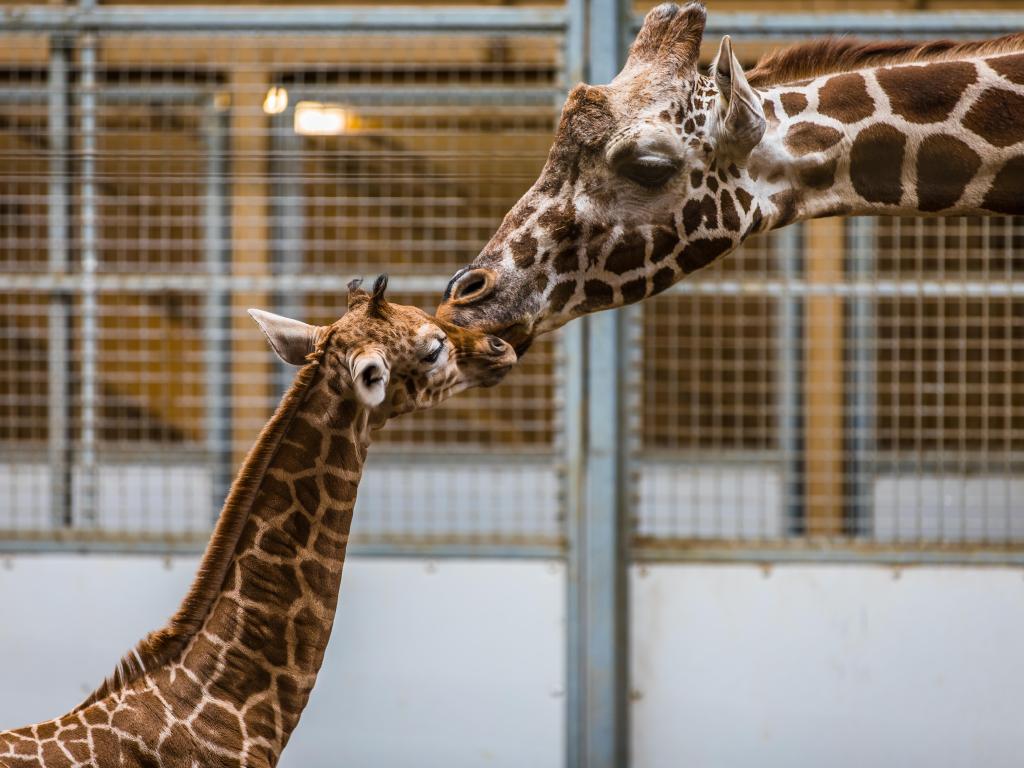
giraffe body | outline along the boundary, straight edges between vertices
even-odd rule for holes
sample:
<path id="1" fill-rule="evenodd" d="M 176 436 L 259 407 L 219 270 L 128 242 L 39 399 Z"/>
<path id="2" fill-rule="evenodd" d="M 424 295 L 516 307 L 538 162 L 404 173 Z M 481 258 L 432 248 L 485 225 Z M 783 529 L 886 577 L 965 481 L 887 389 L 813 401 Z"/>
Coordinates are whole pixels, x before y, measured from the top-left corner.
<path id="1" fill-rule="evenodd" d="M 548 160 L 538 180 L 513 208 L 473 264 L 454 275 L 438 315 L 456 323 L 497 333 L 523 351 L 533 338 L 581 315 L 636 302 L 660 293 L 679 280 L 731 252 L 750 235 L 805 219 L 846 214 L 1014 214 L 1024 212 L 1024 34 L 980 43 L 865 43 L 835 39 L 799 45 L 766 58 L 747 75 L 726 36 L 707 76 L 696 69 L 706 16 L 702 2 L 661 5 L 649 13 L 621 73 L 608 86 L 579 85 L 569 94 Z"/>
<path id="2" fill-rule="evenodd" d="M 0 765 L 4 768 L 61 768 L 73 766 L 244 767 L 275 766 L 303 710 L 323 660 L 334 619 L 356 492 L 372 429 L 393 416 L 435 404 L 468 386 L 495 384 L 516 360 L 511 348 L 499 340 L 439 323 L 416 309 L 386 303 L 380 281 L 372 297 L 354 287 L 348 314 L 331 326 L 318 328 L 264 313 L 253 313 L 280 357 L 303 368 L 249 455 L 233 487 L 193 587 L 169 626 L 143 640 L 106 683 L 76 709 L 61 718 L 0 734 Z"/>

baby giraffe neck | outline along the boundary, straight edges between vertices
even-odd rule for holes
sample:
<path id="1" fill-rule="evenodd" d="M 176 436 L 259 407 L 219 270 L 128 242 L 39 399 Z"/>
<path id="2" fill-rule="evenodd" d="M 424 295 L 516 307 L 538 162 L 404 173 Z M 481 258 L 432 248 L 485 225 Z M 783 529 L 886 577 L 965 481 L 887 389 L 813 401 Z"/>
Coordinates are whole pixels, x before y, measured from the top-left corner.
<path id="1" fill-rule="evenodd" d="M 356 492 L 370 439 L 366 416 L 349 392 L 330 391 L 338 383 L 320 373 L 291 418 L 259 484 L 251 510 L 230 563 L 222 589 L 202 627 L 176 664 L 168 668 L 163 682 L 170 695 L 177 691 L 184 705 L 201 700 L 196 728 L 207 727 L 210 741 L 231 733 L 237 743 L 225 746 L 249 756 L 275 763 L 299 720 L 320 669 L 333 625 Z"/>

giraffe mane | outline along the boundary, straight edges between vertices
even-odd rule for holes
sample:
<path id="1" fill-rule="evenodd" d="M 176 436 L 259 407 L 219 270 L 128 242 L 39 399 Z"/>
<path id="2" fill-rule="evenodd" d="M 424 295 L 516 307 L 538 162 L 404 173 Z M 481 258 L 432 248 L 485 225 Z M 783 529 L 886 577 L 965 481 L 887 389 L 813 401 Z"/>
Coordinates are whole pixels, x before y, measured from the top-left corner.
<path id="1" fill-rule="evenodd" d="M 820 76 L 886 65 L 950 60 L 967 56 L 1006 53 L 1024 50 L 1024 33 L 1013 33 L 999 38 L 966 42 L 945 39 L 925 42 L 915 41 L 865 41 L 857 38 L 829 37 L 793 45 L 764 55 L 747 75 L 749 85 L 760 88 L 813 79 Z"/>
<path id="2" fill-rule="evenodd" d="M 222 588 L 244 526 L 247 521 L 260 484 L 298 407 L 302 404 L 324 355 L 326 346 L 332 334 L 324 333 L 284 396 L 247 455 L 232 484 L 195 578 L 185 598 L 166 626 L 149 634 L 121 659 L 114 671 L 94 692 L 71 712 L 77 712 L 115 692 L 122 690 L 133 682 L 176 657 L 202 626 Z"/>

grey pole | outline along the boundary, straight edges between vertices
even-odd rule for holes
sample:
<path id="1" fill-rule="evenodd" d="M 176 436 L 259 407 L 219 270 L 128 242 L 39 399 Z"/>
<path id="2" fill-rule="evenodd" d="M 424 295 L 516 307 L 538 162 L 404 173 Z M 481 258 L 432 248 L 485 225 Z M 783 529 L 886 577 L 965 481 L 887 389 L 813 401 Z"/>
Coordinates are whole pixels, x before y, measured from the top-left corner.
<path id="1" fill-rule="evenodd" d="M 82 37 L 80 51 L 80 71 L 79 101 L 81 132 L 81 261 L 80 265 L 81 281 L 81 440 L 79 461 L 81 475 L 80 508 L 81 518 L 94 523 L 97 517 L 97 407 L 97 352 L 98 346 L 96 273 L 98 264 L 95 170 L 96 144 L 96 36 L 88 32 Z"/>
<path id="2" fill-rule="evenodd" d="M 226 120 L 223 112 L 214 101 L 207 108 L 204 124 L 204 137 L 207 151 L 204 226 L 206 271 L 210 279 L 205 291 L 206 303 L 204 317 L 204 360 L 206 392 L 206 445 L 209 463 L 212 468 L 211 519 L 215 521 L 223 504 L 232 479 L 230 386 L 229 377 L 230 324 L 228 318 L 229 292 L 223 288 L 229 275 L 228 257 L 225 242 L 227 223 L 226 162 Z"/>
<path id="3" fill-rule="evenodd" d="M 876 392 L 875 327 L 875 297 L 865 294 L 848 298 L 847 333 L 847 347 L 850 358 L 847 368 L 847 404 L 850 421 L 847 427 L 847 454 L 852 465 L 849 473 L 850 485 L 847 495 L 849 502 L 847 513 L 849 532 L 858 535 L 870 535 L 873 512 L 873 478 L 872 464 L 875 453 L 875 398 Z M 871 217 L 855 217 L 848 220 L 849 242 L 848 274 L 851 280 L 868 284 L 874 279 L 877 220 Z"/>
<path id="4" fill-rule="evenodd" d="M 612 768 L 625 765 L 628 759 L 628 716 L 627 705 L 628 631 L 626 555 L 628 544 L 627 521 L 627 453 L 624 411 L 624 313 L 604 312 L 572 325 L 581 325 L 574 338 L 585 352 L 584 378 L 585 436 L 583 445 L 582 506 L 576 509 L 569 538 L 570 625 L 569 684 L 569 765 L 590 768 Z M 622 62 L 624 32 L 628 27 L 628 9 L 620 0 L 594 0 L 585 6 L 590 11 L 586 22 L 587 78 L 594 83 L 608 82 L 617 74 Z"/>
<path id="5" fill-rule="evenodd" d="M 70 432 L 71 409 L 68 365 L 70 346 L 70 304 L 68 295 L 65 291 L 51 290 L 48 307 L 48 457 L 51 476 L 51 519 L 55 528 L 62 528 L 71 525 L 71 465 Z M 69 146 L 68 81 L 68 38 L 60 33 L 51 37 L 48 88 L 49 181 L 48 186 L 48 257 L 50 274 L 64 275 L 68 268 L 68 231 L 69 194 L 68 151 Z"/>
<path id="6" fill-rule="evenodd" d="M 799 282 L 803 270 L 802 261 L 801 225 L 791 225 L 771 234 L 779 266 L 782 289 L 777 299 L 777 329 L 776 333 L 778 412 L 778 438 L 782 477 L 782 536 L 799 535 L 803 529 L 803 450 L 802 407 L 802 299 L 794 291 L 794 285 Z"/>

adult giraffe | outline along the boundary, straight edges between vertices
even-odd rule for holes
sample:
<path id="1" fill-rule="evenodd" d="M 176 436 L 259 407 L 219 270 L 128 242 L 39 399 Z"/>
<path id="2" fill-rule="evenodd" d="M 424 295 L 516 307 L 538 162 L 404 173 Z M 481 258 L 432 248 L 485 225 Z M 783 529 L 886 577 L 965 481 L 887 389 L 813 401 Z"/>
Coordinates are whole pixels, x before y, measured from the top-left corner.
<path id="1" fill-rule="evenodd" d="M 439 322 L 415 308 L 389 304 L 384 298 L 385 279 L 378 279 L 372 295 L 350 285 L 349 312 L 331 326 L 317 327 L 251 309 L 275 351 L 287 363 L 303 366 L 245 461 L 233 485 L 196 578 L 183 603 L 166 627 L 149 635 L 121 662 L 114 675 L 73 712 L 51 721 L 0 734 L 0 765 L 4 768 L 127 768 L 264 767 L 276 764 L 306 704 L 322 662 L 333 623 L 356 491 L 373 428 L 394 416 L 433 405 L 470 386 L 496 384 L 516 361 L 512 348 L 499 339 Z"/>
<path id="2" fill-rule="evenodd" d="M 478 258 L 451 279 L 438 315 L 459 324 L 495 333 L 524 351 L 533 338 L 578 316 L 643 300 L 734 250 L 746 237 L 803 219 L 851 214 L 1014 214 L 1024 212 L 1024 33 L 984 42 L 877 43 L 830 39 L 797 45 L 768 56 L 746 75 L 725 36 L 707 77 L 696 68 L 706 19 L 703 2 L 685 5 L 661 4 L 648 14 L 620 74 L 607 86 L 578 85 L 569 94 L 549 157 L 538 180 L 508 214 Z"/>

